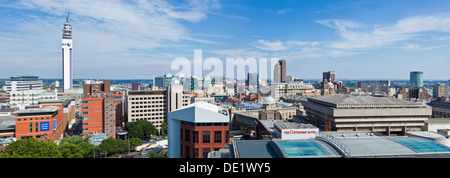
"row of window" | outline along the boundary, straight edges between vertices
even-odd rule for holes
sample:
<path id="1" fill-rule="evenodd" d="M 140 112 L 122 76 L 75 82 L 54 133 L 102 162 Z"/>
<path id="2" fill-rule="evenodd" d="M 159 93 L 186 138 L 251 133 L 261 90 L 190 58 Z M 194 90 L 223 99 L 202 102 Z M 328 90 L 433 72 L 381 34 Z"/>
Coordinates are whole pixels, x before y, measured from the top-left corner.
<path id="1" fill-rule="evenodd" d="M 148 101 L 150 102 L 144 101 L 142 102 L 131 102 L 131 104 L 159 104 L 157 103 L 161 104 L 162 103 L 166 104 L 166 101 L 150 101 L 152 102 Z"/>
<path id="2" fill-rule="evenodd" d="M 164 98 L 162 97 L 142 97 L 140 98 L 128 98 L 131 100 L 148 100 L 161 99 L 165 99 L 165 96 Z"/>
<path id="3" fill-rule="evenodd" d="M 183 133 L 183 129 L 181 129 L 180 134 L 180 139 L 183 140 L 183 134 L 184 136 L 184 141 L 190 142 L 191 138 L 191 132 L 192 134 L 192 139 L 193 143 L 199 143 L 199 131 L 192 131 L 192 132 L 189 130 L 188 129 L 184 130 L 184 135 Z M 202 143 L 211 143 L 211 131 L 202 131 L 202 140 L 201 138 Z M 222 131 L 214 131 L 214 143 L 222 143 Z M 229 131 L 226 131 L 226 138 L 225 142 L 228 142 L 229 138 Z"/>
<path id="4" fill-rule="evenodd" d="M 191 151 L 189 146 L 184 146 L 185 156 L 185 158 L 191 158 Z M 207 158 L 208 153 L 211 151 L 210 148 L 202 148 L 202 158 Z M 199 158 L 199 148 L 193 148 L 193 158 Z M 181 146 L 180 151 L 182 154 L 183 150 L 183 146 Z M 215 151 L 219 151 L 220 148 L 214 148 Z"/>
<path id="5" fill-rule="evenodd" d="M 35 120 L 39 120 L 39 118 L 34 118 L 36 119 L 33 118 L 29 118 L 28 120 L 31 121 L 33 121 L 33 119 Z M 23 121 L 27 121 L 27 120 L 27 118 L 24 118 Z M 44 118 L 40 118 L 40 120 L 44 120 Z M 23 119 L 18 119 L 18 121 L 21 121 Z M 47 120 L 50 118 L 48 117 L 45 119 Z"/>
<path id="6" fill-rule="evenodd" d="M 165 107 L 164 109 L 156 109 L 142 110 L 131 110 L 132 113 L 137 112 L 151 112 L 162 111 L 166 111 Z"/>
<path id="7" fill-rule="evenodd" d="M 155 122 L 155 120 L 162 120 L 166 118 L 164 117 L 154 117 L 150 118 L 149 117 L 145 118 L 139 118 L 131 119 L 132 122 L 140 120 L 145 120 L 153 122 Z"/>
<path id="8" fill-rule="evenodd" d="M 194 126 L 229 126 L 229 123 L 224 123 L 226 122 L 220 123 L 196 123 L 181 121 L 182 126 L 183 125 Z"/>
<path id="9" fill-rule="evenodd" d="M 132 109 L 137 108 L 156 108 L 165 107 L 165 105 L 144 105 L 142 106 L 131 106 Z"/>

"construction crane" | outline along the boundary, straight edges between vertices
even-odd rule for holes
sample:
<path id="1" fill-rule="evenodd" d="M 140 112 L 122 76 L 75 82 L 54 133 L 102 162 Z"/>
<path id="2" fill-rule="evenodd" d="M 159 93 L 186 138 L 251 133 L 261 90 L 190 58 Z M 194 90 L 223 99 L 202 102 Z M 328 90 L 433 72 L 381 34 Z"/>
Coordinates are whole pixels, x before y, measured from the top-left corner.
<path id="1" fill-rule="evenodd" d="M 330 114 L 325 114 L 325 131 L 330 132 L 331 130 L 331 118 Z"/>

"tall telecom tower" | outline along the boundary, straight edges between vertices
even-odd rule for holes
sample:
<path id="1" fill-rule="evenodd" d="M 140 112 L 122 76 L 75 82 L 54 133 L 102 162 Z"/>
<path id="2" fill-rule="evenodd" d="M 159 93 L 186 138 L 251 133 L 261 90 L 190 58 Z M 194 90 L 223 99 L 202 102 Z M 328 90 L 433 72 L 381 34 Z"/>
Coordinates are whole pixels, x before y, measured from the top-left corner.
<path id="1" fill-rule="evenodd" d="M 71 25 L 68 21 L 68 18 L 70 14 L 70 12 L 69 12 L 66 18 L 66 22 L 64 24 L 62 40 L 62 56 L 63 64 L 62 62 L 63 72 L 63 90 L 72 89 L 73 87 L 73 72 L 72 49 L 73 45 L 72 40 L 72 29 Z"/>

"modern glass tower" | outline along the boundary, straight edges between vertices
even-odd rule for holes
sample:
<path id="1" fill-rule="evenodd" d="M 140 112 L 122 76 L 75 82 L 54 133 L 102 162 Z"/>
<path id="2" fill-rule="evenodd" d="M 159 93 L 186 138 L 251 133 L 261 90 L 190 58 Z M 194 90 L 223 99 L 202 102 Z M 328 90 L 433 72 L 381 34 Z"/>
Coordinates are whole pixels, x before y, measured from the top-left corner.
<path id="1" fill-rule="evenodd" d="M 63 72 L 62 70 L 63 76 L 63 90 L 72 89 L 73 87 L 73 72 L 72 49 L 73 45 L 72 40 L 72 29 L 71 25 L 68 21 L 69 14 L 66 18 L 66 22 L 64 24 L 62 40 L 62 62 Z"/>
<path id="2" fill-rule="evenodd" d="M 424 87 L 423 86 L 423 72 L 421 71 L 413 71 L 411 72 L 410 73 L 410 83 L 411 87 L 420 88 Z"/>

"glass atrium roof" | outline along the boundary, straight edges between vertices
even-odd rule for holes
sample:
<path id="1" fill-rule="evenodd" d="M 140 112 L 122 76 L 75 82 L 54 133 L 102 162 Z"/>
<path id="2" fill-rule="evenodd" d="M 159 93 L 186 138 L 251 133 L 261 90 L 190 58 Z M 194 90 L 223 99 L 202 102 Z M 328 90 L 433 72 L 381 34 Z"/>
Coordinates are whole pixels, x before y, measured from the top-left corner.
<path id="1" fill-rule="evenodd" d="M 450 152 L 450 148 L 444 146 L 432 141 L 420 138 L 390 138 L 390 139 L 406 146 L 412 149 L 417 152 Z"/>
<path id="2" fill-rule="evenodd" d="M 327 156 L 328 154 L 327 155 L 323 149 L 318 145 L 315 142 L 311 141 L 291 141 L 287 142 L 278 142 L 282 147 L 286 153 L 288 157 L 296 157 L 315 156 Z"/>

